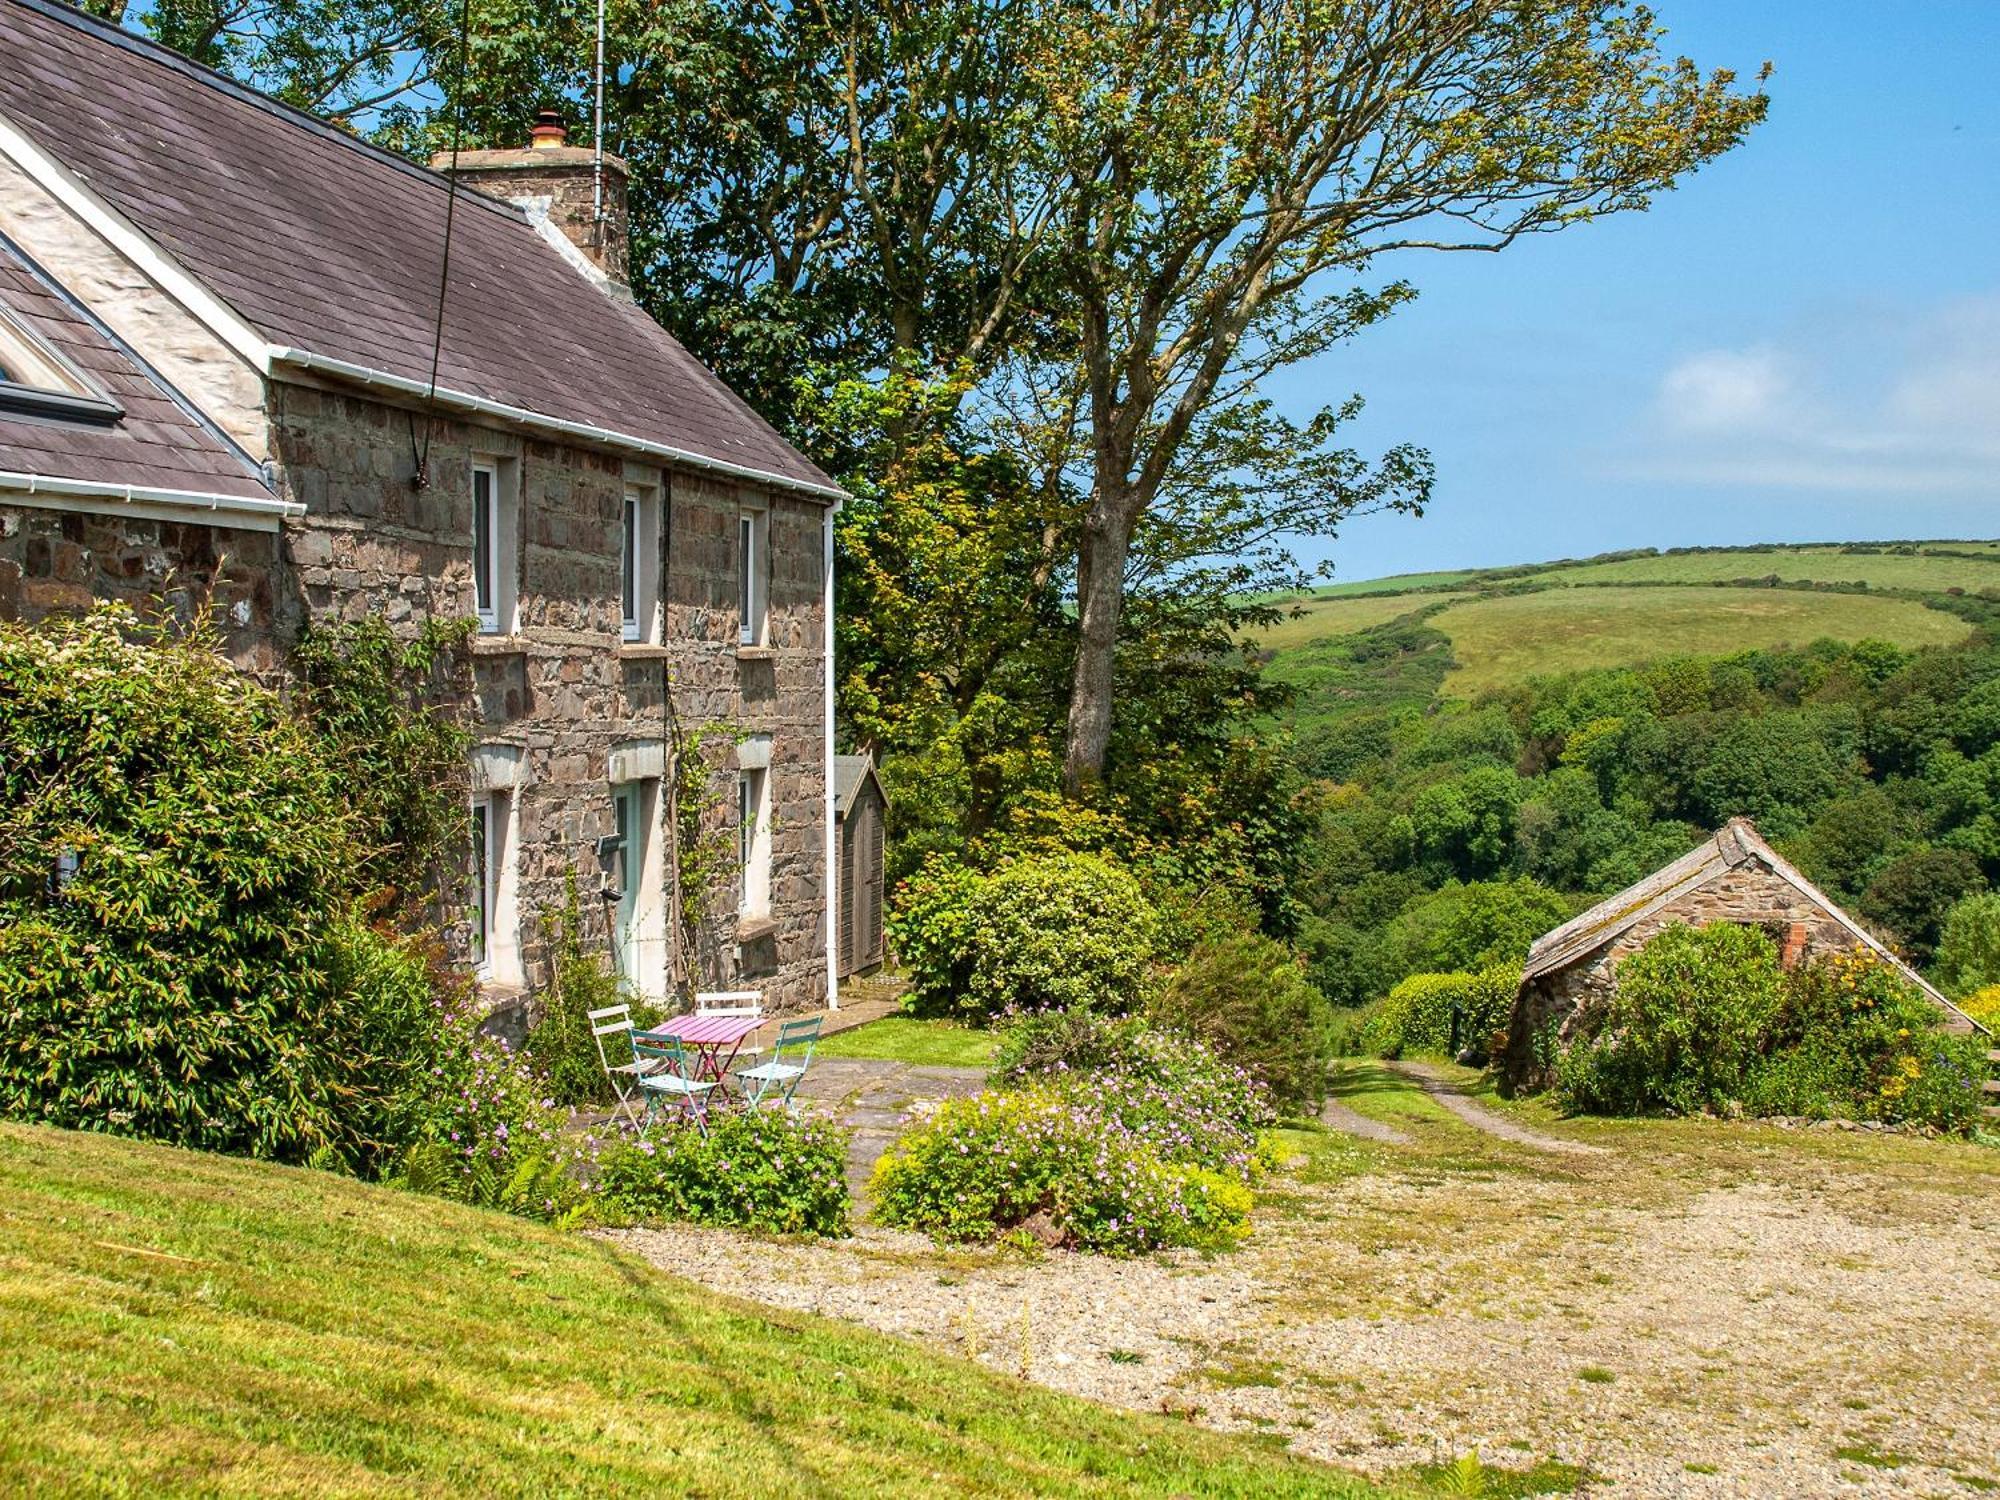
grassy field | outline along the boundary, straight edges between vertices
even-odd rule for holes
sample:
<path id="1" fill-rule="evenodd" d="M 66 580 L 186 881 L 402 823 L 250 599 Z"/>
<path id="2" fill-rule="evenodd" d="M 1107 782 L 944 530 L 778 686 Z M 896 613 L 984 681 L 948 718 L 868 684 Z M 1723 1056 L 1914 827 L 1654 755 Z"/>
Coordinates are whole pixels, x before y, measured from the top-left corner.
<path id="1" fill-rule="evenodd" d="M 986 1066 L 1001 1041 L 998 1032 L 972 1029 L 949 1021 L 890 1016 L 828 1037 L 819 1044 L 816 1056 L 889 1060 L 921 1065 Z"/>
<path id="2" fill-rule="evenodd" d="M 1536 580 L 1560 585 L 1629 582 L 1709 583 L 1774 576 L 1785 582 L 1866 583 L 1872 588 L 1940 593 L 1955 587 L 1973 593 L 1985 588 L 2000 588 L 2000 556 L 1974 557 L 1935 554 L 1851 553 L 1831 547 L 1802 547 L 1760 552 L 1695 553 L 1624 559 L 1551 569 L 1532 575 Z"/>
<path id="3" fill-rule="evenodd" d="M 828 1495 L 1372 1495 L 1348 1475 L 1165 1419 L 1107 1411 L 897 1340 L 807 1316 L 762 1309 L 664 1274 L 598 1240 L 329 1176 L 95 1136 L 0 1124 L 0 1337 L 10 1354 L 0 1378 L 0 1491 L 71 1495 Z"/>
<path id="4" fill-rule="evenodd" d="M 1445 693 L 1461 697 L 1528 677 L 1590 667 L 1628 665 L 1672 655 L 1723 653 L 1782 645 L 1803 646 L 1822 636 L 1848 641 L 1878 637 L 1908 647 L 1949 644 L 1965 638 L 1970 628 L 1965 622 L 1912 601 L 1782 590 L 1690 588 L 1566 589 L 1480 599 L 1452 606 L 1428 622 L 1449 637 L 1458 667 L 1446 680 Z"/>
<path id="5" fill-rule="evenodd" d="M 1381 578 L 1338 582 L 1321 586 L 1312 590 L 1312 598 L 1331 599 L 1452 585 L 1475 578 L 1480 570 L 1461 569 L 1393 575 Z"/>
<path id="6" fill-rule="evenodd" d="M 1269 650 L 1292 650 L 1314 641 L 1357 632 L 1440 602 L 1468 597 L 1450 593 L 1441 594 L 1353 596 L 1307 600 L 1287 608 L 1287 617 L 1277 625 L 1251 632 L 1258 645 Z"/>

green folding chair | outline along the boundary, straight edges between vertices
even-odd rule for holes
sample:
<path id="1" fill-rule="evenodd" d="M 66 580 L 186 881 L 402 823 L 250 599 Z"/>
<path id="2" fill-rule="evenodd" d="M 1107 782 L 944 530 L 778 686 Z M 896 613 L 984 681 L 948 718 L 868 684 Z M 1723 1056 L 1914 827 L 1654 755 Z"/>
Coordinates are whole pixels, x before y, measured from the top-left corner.
<path id="1" fill-rule="evenodd" d="M 747 1108 L 756 1109 L 773 1096 L 781 1107 L 790 1108 L 798 1082 L 805 1076 L 822 1029 L 822 1017 L 781 1022 L 769 1059 L 753 1067 L 739 1070 L 735 1076 L 743 1083 Z"/>
<path id="2" fill-rule="evenodd" d="M 639 1125 L 642 1134 L 661 1104 L 684 1109 L 705 1136 L 708 1095 L 719 1085 L 714 1081 L 695 1078 L 684 1050 L 678 1038 L 634 1033 L 633 1050 L 638 1061 L 658 1064 L 653 1069 L 638 1074 L 634 1080 L 646 1101 L 646 1108 Z"/>

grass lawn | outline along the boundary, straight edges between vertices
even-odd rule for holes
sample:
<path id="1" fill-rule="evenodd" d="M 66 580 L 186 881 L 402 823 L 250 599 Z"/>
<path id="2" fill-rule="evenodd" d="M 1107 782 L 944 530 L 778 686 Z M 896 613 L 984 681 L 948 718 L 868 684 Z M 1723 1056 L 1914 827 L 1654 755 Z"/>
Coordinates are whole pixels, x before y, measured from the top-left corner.
<path id="1" fill-rule="evenodd" d="M 0 1490 L 11 1493 L 118 1494 L 707 1495 L 1374 1495 L 1346 1474 L 1169 1420 L 1101 1409 L 887 1337 L 810 1316 L 764 1310 L 671 1277 L 596 1239 L 321 1174 L 88 1135 L 0 1124 L 0 1336 L 10 1354 L 0 1378 Z"/>
<path id="2" fill-rule="evenodd" d="M 1561 589 L 1454 604 L 1429 622 L 1449 637 L 1458 668 L 1446 678 L 1445 693 L 1463 697 L 1533 676 L 1586 668 L 1637 664 L 1669 655 L 1715 654 L 1782 645 L 1801 647 L 1822 636 L 1849 641 L 1873 637 L 1908 647 L 1953 644 L 1970 632 L 1966 622 L 1911 601 L 1866 596 L 1692 586 L 1615 589 Z"/>
<path id="3" fill-rule="evenodd" d="M 915 1064 L 983 1067 L 989 1063 L 1000 1042 L 999 1032 L 971 1028 L 946 1020 L 890 1016 L 825 1038 L 818 1046 L 816 1056 L 889 1060 Z"/>

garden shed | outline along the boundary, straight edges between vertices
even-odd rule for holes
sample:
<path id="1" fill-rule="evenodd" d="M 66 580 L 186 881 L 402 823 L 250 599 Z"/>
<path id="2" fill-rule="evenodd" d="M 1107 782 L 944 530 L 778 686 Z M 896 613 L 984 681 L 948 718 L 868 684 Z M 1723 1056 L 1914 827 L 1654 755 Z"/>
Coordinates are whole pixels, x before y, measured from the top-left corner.
<path id="1" fill-rule="evenodd" d="M 1617 965 L 1668 925 L 1705 926 L 1720 922 L 1764 928 L 1778 944 L 1781 961 L 1788 970 L 1809 956 L 1864 948 L 1899 971 L 1938 1008 L 1941 1028 L 1962 1034 L 1982 1029 L 1771 848 L 1748 820 L 1738 818 L 1674 862 L 1539 938 L 1531 947 L 1510 1022 L 1504 1064 L 1505 1080 L 1516 1089 L 1546 1086 L 1548 1059 L 1554 1050 L 1541 1044 L 1552 1030 L 1557 1043 L 1565 1045 L 1581 1023 L 1610 998 Z"/>
<path id="2" fill-rule="evenodd" d="M 835 757 L 835 813 L 839 850 L 836 882 L 839 917 L 839 976 L 844 977 L 878 968 L 886 958 L 884 923 L 885 883 L 884 851 L 887 799 L 871 755 L 844 755 Z"/>

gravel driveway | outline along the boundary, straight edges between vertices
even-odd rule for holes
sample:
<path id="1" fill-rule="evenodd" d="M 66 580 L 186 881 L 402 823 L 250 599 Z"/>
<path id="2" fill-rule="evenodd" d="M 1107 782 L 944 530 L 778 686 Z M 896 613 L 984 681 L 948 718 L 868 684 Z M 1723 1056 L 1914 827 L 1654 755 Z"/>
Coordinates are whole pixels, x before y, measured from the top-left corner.
<path id="1" fill-rule="evenodd" d="M 1303 1159 L 1261 1194 L 1257 1234 L 1234 1256 L 1173 1255 L 1125 1262 L 1059 1253 L 1030 1261 L 1010 1252 L 940 1250 L 921 1237 L 868 1228 L 841 1245 L 779 1242 L 683 1227 L 615 1236 L 664 1268 L 731 1292 L 915 1337 L 1073 1393 L 1129 1407 L 1171 1410 L 1217 1428 L 1270 1432 L 1302 1452 L 1382 1476 L 1475 1451 L 1490 1465 L 1523 1469 L 1548 1456 L 1590 1471 L 1580 1494 L 1613 1496 L 1975 1495 L 2000 1475 L 2000 1152 L 1965 1144 L 1700 1122 L 1567 1126 L 1520 1106 L 1494 1106 L 1536 1132 L 1608 1149 L 1595 1156 L 1558 1156 L 1475 1131 L 1403 1080 L 1384 1079 L 1348 1102 L 1409 1138 L 1401 1145 L 1318 1131 L 1293 1135 Z"/>

